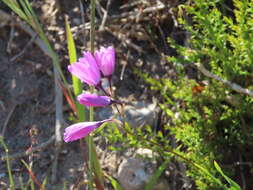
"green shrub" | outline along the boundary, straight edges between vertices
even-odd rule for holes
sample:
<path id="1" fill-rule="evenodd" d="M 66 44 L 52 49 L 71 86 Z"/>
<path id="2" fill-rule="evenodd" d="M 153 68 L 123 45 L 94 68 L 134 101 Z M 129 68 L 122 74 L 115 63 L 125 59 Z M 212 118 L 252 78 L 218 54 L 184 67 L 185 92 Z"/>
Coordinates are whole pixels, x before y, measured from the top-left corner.
<path id="1" fill-rule="evenodd" d="M 171 79 L 161 79 L 158 81 L 146 75 L 142 75 L 151 86 L 152 90 L 160 91 L 163 101 L 160 106 L 166 114 L 168 119 L 168 124 L 163 127 L 174 135 L 180 145 L 178 149 L 185 156 L 206 169 L 214 176 L 219 176 L 213 164 L 213 160 L 217 160 L 231 164 L 239 160 L 240 154 L 244 154 L 244 159 L 249 160 L 252 158 L 252 154 L 246 152 L 246 148 L 252 148 L 252 136 L 253 132 L 252 125 L 252 111 L 253 106 L 251 97 L 235 92 L 229 87 L 216 80 L 205 76 L 195 68 L 195 75 L 190 75 L 186 72 L 188 68 L 194 68 L 194 63 L 200 63 L 211 72 L 216 75 L 231 82 L 239 84 L 244 88 L 252 89 L 253 53 L 253 1 L 247 0 L 235 0 L 230 4 L 226 4 L 222 1 L 197 0 L 195 1 L 190 1 L 178 9 L 179 21 L 183 29 L 187 33 L 184 46 L 169 38 L 169 43 L 176 51 L 178 55 L 167 58 L 174 67 L 178 77 Z M 201 170 L 197 170 L 192 164 L 188 164 L 187 174 L 193 178 L 197 187 L 202 190 L 221 189 L 223 188 L 212 180 L 213 179 L 205 175 Z M 226 172 L 231 176 L 236 177 L 236 173 L 235 168 L 228 168 Z"/>

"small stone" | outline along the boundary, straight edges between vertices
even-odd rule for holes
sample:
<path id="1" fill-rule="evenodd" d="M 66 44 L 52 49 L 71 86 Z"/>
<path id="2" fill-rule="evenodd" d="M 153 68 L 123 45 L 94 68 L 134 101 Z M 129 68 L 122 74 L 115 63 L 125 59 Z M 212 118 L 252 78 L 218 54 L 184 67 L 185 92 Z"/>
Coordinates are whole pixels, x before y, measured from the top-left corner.
<path id="1" fill-rule="evenodd" d="M 156 104 L 141 102 L 134 102 L 136 103 L 132 103 L 132 105 L 127 105 L 123 108 L 125 109 L 126 121 L 133 127 L 141 127 L 147 125 L 149 125 L 155 127 L 157 123 L 157 115 Z M 113 112 L 111 108 L 105 108 L 100 110 L 97 117 L 101 120 L 113 117 Z M 119 116 L 116 118 L 120 120 L 122 118 Z M 118 115 L 116 112 L 115 115 Z"/>
<path id="2" fill-rule="evenodd" d="M 149 158 L 150 159 L 154 157 L 155 156 L 156 156 L 158 155 L 151 150 L 151 149 L 144 148 L 140 148 L 136 150 L 135 154 L 138 155 Z"/>
<path id="3" fill-rule="evenodd" d="M 137 158 L 128 158 L 123 160 L 119 167 L 118 174 L 118 179 L 120 183 L 124 190 L 143 190 L 145 186 L 155 170 L 155 168 L 150 169 L 147 168 L 147 164 L 143 159 Z"/>
<path id="4" fill-rule="evenodd" d="M 73 21 L 74 24 L 79 25 L 81 24 L 81 20 L 78 18 L 74 18 Z"/>
<path id="5" fill-rule="evenodd" d="M 109 154 L 104 160 L 103 165 L 104 168 L 108 168 L 108 169 L 111 174 L 115 174 L 117 171 L 117 165 L 118 167 L 117 162 L 117 158 L 118 160 L 116 153 L 111 153 L 113 154 Z"/>

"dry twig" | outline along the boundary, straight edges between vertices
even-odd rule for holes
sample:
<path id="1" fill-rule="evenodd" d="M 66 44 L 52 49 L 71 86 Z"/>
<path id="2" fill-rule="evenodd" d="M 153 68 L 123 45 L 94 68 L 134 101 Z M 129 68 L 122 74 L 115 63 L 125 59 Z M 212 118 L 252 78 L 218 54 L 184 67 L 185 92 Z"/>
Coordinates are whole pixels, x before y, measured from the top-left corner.
<path id="1" fill-rule="evenodd" d="M 12 62 L 14 62 L 16 60 L 25 53 L 28 47 L 33 43 L 37 36 L 37 34 L 34 34 L 32 37 L 22 50 L 23 51 L 21 51 L 9 60 Z"/>
<path id="2" fill-rule="evenodd" d="M 199 71 L 206 76 L 213 79 L 218 81 L 229 87 L 235 91 L 242 94 L 248 95 L 252 97 L 253 97 L 253 91 L 250 90 L 242 87 L 239 85 L 235 83 L 233 83 L 220 77 L 219 76 L 212 73 L 205 68 L 202 64 L 198 63 L 194 63 L 194 64 Z"/>
<path id="3" fill-rule="evenodd" d="M 106 9 L 103 16 L 101 24 L 99 28 L 100 31 L 103 31 L 104 30 L 104 26 L 106 22 L 108 15 L 109 8 L 111 3 L 111 0 L 108 0 L 107 2 Z"/>
<path id="4" fill-rule="evenodd" d="M 40 151 L 44 149 L 53 143 L 54 143 L 55 139 L 55 138 L 54 134 L 52 137 L 45 142 L 40 144 L 36 146 L 31 149 L 25 150 L 27 151 L 17 153 L 10 155 L 9 154 L 9 159 L 12 160 L 16 159 L 32 154 L 33 152 Z M 7 157 L 5 156 L 1 156 L 1 160 L 4 160 L 2 161 L 6 160 Z"/>
<path id="5" fill-rule="evenodd" d="M 144 52 L 144 50 L 139 46 L 135 44 L 129 39 L 124 35 L 119 33 L 117 33 L 113 31 L 108 27 L 105 27 L 105 30 L 109 32 L 119 40 L 122 41 L 123 44 L 130 47 L 134 49 L 139 53 L 140 53 L 140 54 Z"/>

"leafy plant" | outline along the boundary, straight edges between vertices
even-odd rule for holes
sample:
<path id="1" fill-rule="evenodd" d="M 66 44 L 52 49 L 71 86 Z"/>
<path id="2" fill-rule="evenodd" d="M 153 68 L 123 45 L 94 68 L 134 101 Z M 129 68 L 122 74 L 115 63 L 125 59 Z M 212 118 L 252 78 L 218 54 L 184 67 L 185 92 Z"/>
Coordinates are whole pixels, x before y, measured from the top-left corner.
<path id="1" fill-rule="evenodd" d="M 187 173 L 195 182 L 197 188 L 202 190 L 209 189 L 239 189 L 239 186 L 232 182 L 221 171 L 217 164 L 213 164 L 214 160 L 224 161 L 232 163 L 239 159 L 240 153 L 244 154 L 244 159 L 251 160 L 252 154 L 243 151 L 248 148 L 252 147 L 252 137 L 253 131 L 251 127 L 252 123 L 252 98 L 248 96 L 235 92 L 230 86 L 219 81 L 209 76 L 207 77 L 200 72 L 195 64 L 202 64 L 210 73 L 233 83 L 237 86 L 247 89 L 252 89 L 252 57 L 253 5 L 252 1 L 246 0 L 241 1 L 235 0 L 227 5 L 225 1 L 217 1 L 198 0 L 194 1 L 189 1 L 178 8 L 179 22 L 183 30 L 186 31 L 185 40 L 183 45 L 173 39 L 168 39 L 170 46 L 176 50 L 176 55 L 168 57 L 168 61 L 174 66 L 176 76 L 173 80 L 168 78 L 154 79 L 147 74 L 140 74 L 150 85 L 152 90 L 159 92 L 161 100 L 160 107 L 166 114 L 167 118 L 167 122 L 163 127 L 164 133 L 170 134 L 175 136 L 178 146 L 176 150 L 193 162 L 186 162 L 188 166 Z M 227 170 L 229 176 L 236 176 L 236 171 L 234 167 Z M 229 187 L 220 179 L 220 173 L 231 186 Z M 195 69 L 193 74 L 186 72 L 190 69 Z M 203 170 L 196 170 L 196 165 L 200 166 Z M 229 160 L 226 158 L 234 158 Z"/>

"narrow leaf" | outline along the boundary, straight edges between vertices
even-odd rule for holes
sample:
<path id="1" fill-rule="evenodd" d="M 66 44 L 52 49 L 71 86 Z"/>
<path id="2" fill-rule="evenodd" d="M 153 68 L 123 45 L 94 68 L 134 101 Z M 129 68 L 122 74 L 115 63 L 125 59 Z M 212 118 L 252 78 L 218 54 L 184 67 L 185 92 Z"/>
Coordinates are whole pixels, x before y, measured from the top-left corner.
<path id="1" fill-rule="evenodd" d="M 240 186 L 235 182 L 223 173 L 222 169 L 220 167 L 216 161 L 214 161 L 214 165 L 216 169 L 226 180 L 231 186 L 233 190 L 241 190 Z"/>
<path id="2" fill-rule="evenodd" d="M 159 178 L 165 169 L 166 169 L 169 162 L 169 160 L 165 160 L 162 164 L 156 171 L 153 176 L 152 175 L 150 180 L 145 187 L 145 190 L 152 190 L 157 183 L 159 179 Z"/>
<path id="3" fill-rule="evenodd" d="M 65 18 L 66 32 L 67 37 L 68 51 L 69 56 L 70 60 L 70 64 L 71 64 L 77 61 L 76 49 L 72 33 L 70 27 L 69 22 L 68 24 L 67 18 Z M 72 75 L 72 77 L 74 92 L 75 96 L 77 96 L 82 93 L 82 84 L 80 80 L 76 77 Z M 85 115 L 85 110 L 84 106 L 83 106 L 76 101 L 75 103 L 78 111 L 77 111 L 79 119 L 79 121 L 84 121 L 86 120 Z"/>
<path id="4" fill-rule="evenodd" d="M 114 177 L 109 176 L 108 177 L 114 189 L 115 190 L 123 190 L 123 189 L 119 183 L 117 182 L 118 181 L 113 178 Z"/>

